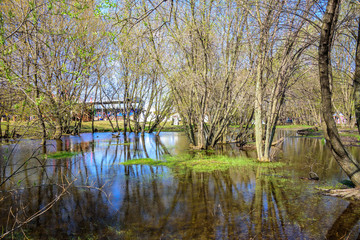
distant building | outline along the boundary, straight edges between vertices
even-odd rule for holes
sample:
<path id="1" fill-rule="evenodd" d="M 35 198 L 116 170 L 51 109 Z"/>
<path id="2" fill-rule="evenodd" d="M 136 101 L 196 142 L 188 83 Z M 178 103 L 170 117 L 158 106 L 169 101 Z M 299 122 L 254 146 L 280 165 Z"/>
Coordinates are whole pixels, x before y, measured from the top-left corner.
<path id="1" fill-rule="evenodd" d="M 127 113 L 130 117 L 142 110 L 142 108 L 141 101 L 137 99 L 138 100 L 132 101 L 129 100 L 130 104 L 130 109 L 126 109 L 124 102 L 116 100 L 106 101 L 89 102 L 86 104 L 93 105 L 94 116 L 94 120 L 106 120 L 109 118 L 114 120 L 116 116 L 118 119 L 122 119 L 124 114 Z"/>

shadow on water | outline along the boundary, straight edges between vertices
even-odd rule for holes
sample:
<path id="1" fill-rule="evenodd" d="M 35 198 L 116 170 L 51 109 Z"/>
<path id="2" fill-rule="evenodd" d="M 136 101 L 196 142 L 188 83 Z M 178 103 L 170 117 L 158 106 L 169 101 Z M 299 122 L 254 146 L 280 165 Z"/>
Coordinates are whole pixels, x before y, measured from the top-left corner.
<path id="1" fill-rule="evenodd" d="M 60 239 L 84 239 L 105 237 L 109 239 L 220 239 L 357 239 L 359 232 L 359 206 L 340 199 L 320 195 L 314 190 L 317 185 L 336 183 L 345 177 L 319 139 L 295 138 L 286 138 L 283 146 L 282 159 L 287 165 L 282 168 L 247 167 L 231 168 L 225 171 L 217 171 L 200 173 L 189 170 L 179 173 L 163 166 L 121 165 L 120 163 L 131 159 L 144 158 L 161 159 L 165 154 L 174 156 L 188 151 L 186 137 L 181 133 L 164 133 L 158 138 L 150 134 L 143 136 L 132 134 L 113 139 L 110 133 L 98 133 L 96 134 L 83 134 L 77 137 L 65 137 L 59 141 L 53 141 L 44 149 L 38 150 L 37 159 L 30 160 L 17 176 L 2 187 L 2 200 L 0 210 L 0 222 L 4 231 L 12 227 L 15 220 L 19 223 L 46 206 L 64 191 L 64 187 L 68 187 L 65 194 L 48 210 L 23 227 L 23 232 L 16 230 L 14 237 L 21 238 L 25 235 L 37 239 L 55 238 Z M 38 143 L 34 141 L 23 141 L 12 155 L 10 163 L 6 168 L 6 175 L 11 175 L 19 165 L 32 154 Z M 254 152 L 240 152 L 235 145 L 223 145 L 212 154 L 226 154 L 230 156 L 244 156 L 253 157 Z M 322 182 L 313 182 L 299 179 L 307 174 L 310 169 L 317 172 L 321 178 Z M 77 154 L 71 157 L 51 158 L 52 152 L 72 152 Z M 5 157 L 12 145 L 0 146 L 0 154 Z M 359 154 L 356 149 L 351 149 L 354 155 Z M 13 217 L 9 212 L 16 213 Z"/>

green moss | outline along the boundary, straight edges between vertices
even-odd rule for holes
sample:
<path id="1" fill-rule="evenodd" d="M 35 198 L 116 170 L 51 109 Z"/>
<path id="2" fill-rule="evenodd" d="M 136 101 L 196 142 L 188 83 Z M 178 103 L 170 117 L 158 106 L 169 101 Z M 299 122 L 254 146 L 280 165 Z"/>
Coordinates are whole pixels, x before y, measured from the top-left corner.
<path id="1" fill-rule="evenodd" d="M 161 166 L 165 166 L 178 171 L 182 171 L 186 169 L 190 169 L 196 172 L 210 172 L 218 170 L 222 171 L 227 170 L 231 167 L 255 167 L 259 166 L 269 168 L 273 168 L 280 167 L 284 165 L 283 163 L 275 162 L 268 162 L 264 163 L 258 162 L 252 159 L 244 158 L 233 158 L 219 155 L 209 156 L 198 154 L 195 156 L 188 154 L 182 154 L 184 155 L 170 156 L 166 156 L 164 160 L 157 160 L 145 158 L 143 159 L 136 159 L 121 163 L 119 164 L 126 165 L 138 165 Z"/>
<path id="2" fill-rule="evenodd" d="M 78 154 L 78 152 L 72 152 L 61 151 L 57 152 L 48 154 L 44 154 L 47 158 L 58 159 L 69 158 L 74 156 Z"/>

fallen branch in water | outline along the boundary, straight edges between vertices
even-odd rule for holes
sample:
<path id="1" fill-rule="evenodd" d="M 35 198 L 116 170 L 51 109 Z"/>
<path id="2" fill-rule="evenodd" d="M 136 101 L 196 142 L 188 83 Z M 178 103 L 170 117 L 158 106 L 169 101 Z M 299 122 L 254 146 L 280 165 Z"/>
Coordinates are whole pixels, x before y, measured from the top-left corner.
<path id="1" fill-rule="evenodd" d="M 271 146 L 277 146 L 278 147 L 279 146 L 284 142 L 285 138 L 283 137 L 281 137 L 281 138 L 271 144 Z"/>
<path id="2" fill-rule="evenodd" d="M 324 195 L 329 196 L 338 197 L 343 198 L 349 200 L 353 200 L 360 201 L 360 189 L 358 188 L 347 188 L 345 189 L 319 189 Z"/>

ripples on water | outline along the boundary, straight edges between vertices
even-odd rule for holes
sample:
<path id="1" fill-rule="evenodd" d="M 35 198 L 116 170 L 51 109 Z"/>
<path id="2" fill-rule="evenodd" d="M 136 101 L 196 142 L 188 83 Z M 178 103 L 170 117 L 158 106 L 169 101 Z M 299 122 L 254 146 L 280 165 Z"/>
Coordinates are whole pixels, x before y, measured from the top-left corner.
<path id="1" fill-rule="evenodd" d="M 176 174 L 166 167 L 140 166 L 123 166 L 118 163 L 131 159 L 142 158 L 160 159 L 165 154 L 177 155 L 186 152 L 188 144 L 183 133 L 162 133 L 159 139 L 149 133 L 143 138 L 130 133 L 125 140 L 123 135 L 119 138 L 112 138 L 111 133 L 98 133 L 96 134 L 83 134 L 79 137 L 65 137 L 60 141 L 49 141 L 46 149 L 38 148 L 39 142 L 31 140 L 22 141 L 12 153 L 5 175 L 9 176 L 31 156 L 38 147 L 37 154 L 9 181 L 1 187 L 0 221 L 3 231 L 12 227 L 15 217 L 20 223 L 45 207 L 67 187 L 65 194 L 47 211 L 23 227 L 23 233 L 19 230 L 14 233 L 13 238 L 23 238 L 24 234 L 35 239 L 226 239 L 341 239 L 358 239 L 360 227 L 359 221 L 360 207 L 340 199 L 320 195 L 315 189 L 318 186 L 336 185 L 341 180 L 346 178 L 329 152 L 319 139 L 290 137 L 285 139 L 280 161 L 286 162 L 286 166 L 281 169 L 264 169 L 257 167 L 244 169 L 232 168 L 226 171 L 216 171 L 209 173 L 195 173 L 191 170 Z M 221 145 L 214 154 L 255 157 L 254 152 L 242 152 L 234 145 Z M 44 158 L 40 157 L 44 152 L 49 153 L 57 151 L 70 151 L 79 153 L 71 158 L 59 159 Z M 1 166 L 2 170 L 9 154 L 14 145 L 0 145 Z M 322 181 L 316 182 L 299 179 L 307 176 L 310 169 L 318 173 Z M 359 148 L 351 148 L 352 153 L 359 158 Z M 4 180 L 3 170 L 0 180 Z M 279 133 L 289 135 L 288 131 Z"/>

